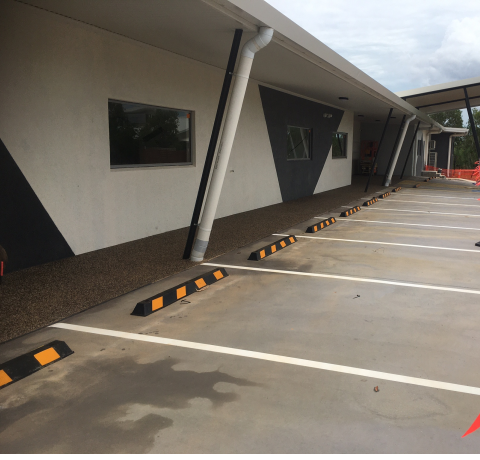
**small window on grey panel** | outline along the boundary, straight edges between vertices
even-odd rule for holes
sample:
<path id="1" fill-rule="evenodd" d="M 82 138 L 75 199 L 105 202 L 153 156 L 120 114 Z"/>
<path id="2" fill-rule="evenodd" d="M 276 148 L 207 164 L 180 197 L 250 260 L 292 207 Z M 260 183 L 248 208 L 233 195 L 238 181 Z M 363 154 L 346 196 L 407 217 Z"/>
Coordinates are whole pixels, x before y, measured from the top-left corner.
<path id="1" fill-rule="evenodd" d="M 110 161 L 111 167 L 128 167 L 160 165 L 183 165 L 192 163 L 191 140 L 191 131 L 192 112 L 188 111 L 110 100 L 108 104 L 110 148 Z"/>
<path id="2" fill-rule="evenodd" d="M 287 160 L 307 160 L 311 158 L 311 129 L 307 128 L 288 126 L 287 129 Z"/>
<path id="3" fill-rule="evenodd" d="M 333 133 L 332 144 L 332 158 L 347 158 L 347 133 L 335 132 L 337 133 Z"/>

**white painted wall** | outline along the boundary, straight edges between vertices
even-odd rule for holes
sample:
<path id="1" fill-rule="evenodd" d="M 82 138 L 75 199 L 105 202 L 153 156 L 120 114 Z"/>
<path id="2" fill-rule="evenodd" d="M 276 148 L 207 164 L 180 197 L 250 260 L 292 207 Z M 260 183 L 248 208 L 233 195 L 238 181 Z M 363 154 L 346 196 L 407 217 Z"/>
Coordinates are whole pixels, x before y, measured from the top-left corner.
<path id="1" fill-rule="evenodd" d="M 76 254 L 82 253 L 141 238 L 189 225 L 204 161 L 224 74 L 222 70 L 22 4 L 5 0 L 0 17 L 0 108 L 0 136 L 48 212 Z M 195 111 L 196 151 L 196 165 L 180 167 L 150 167 L 126 169 L 110 169 L 107 106 L 108 98 L 190 110 Z M 232 155 L 231 168 L 236 172 L 228 173 L 217 217 L 228 215 L 280 202 L 281 198 L 257 84 L 252 82 L 248 89 Z"/>
<path id="2" fill-rule="evenodd" d="M 316 187 L 314 193 L 318 193 L 329 190 L 349 185 L 351 184 L 353 151 L 354 113 L 349 111 L 345 111 L 339 126 L 338 132 L 347 132 L 347 158 L 332 158 L 332 149 L 330 149 L 328 156 Z"/>
<path id="3" fill-rule="evenodd" d="M 75 254 L 79 254 L 189 226 L 224 75 L 224 71 L 190 59 L 11 0 L 3 0 L 0 21 L 0 137 Z M 194 111 L 195 127 L 195 165 L 110 169 L 108 126 L 108 99 L 142 103 Z M 217 218 L 281 202 L 281 196 L 257 82 L 250 80 L 217 213 Z M 347 160 L 332 160 L 330 153 L 315 193 L 350 184 L 351 174 L 353 114 L 346 112 L 338 129 L 349 133 Z"/>

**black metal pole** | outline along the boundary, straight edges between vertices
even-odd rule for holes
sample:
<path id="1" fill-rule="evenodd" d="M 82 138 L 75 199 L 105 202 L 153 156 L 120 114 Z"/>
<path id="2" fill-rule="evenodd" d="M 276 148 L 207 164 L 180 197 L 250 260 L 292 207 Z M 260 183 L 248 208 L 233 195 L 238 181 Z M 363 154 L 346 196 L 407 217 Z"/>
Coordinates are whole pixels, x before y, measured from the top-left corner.
<path id="1" fill-rule="evenodd" d="M 388 115 L 381 137 L 377 151 L 377 152 L 373 161 L 369 177 L 366 185 L 365 192 L 365 194 L 368 190 L 368 189 L 370 182 L 375 166 L 382 144 L 385 135 L 393 110 L 393 108 L 391 108 Z"/>
<path id="2" fill-rule="evenodd" d="M 395 140 L 394 145 L 385 174 L 383 181 L 383 185 L 385 186 L 389 170 L 392 164 L 396 149 L 398 145 L 399 140 L 405 120 L 406 116 L 407 115 L 404 115 L 401 122 L 397 135 Z"/>
<path id="3" fill-rule="evenodd" d="M 467 89 L 468 88 L 464 87 L 464 90 L 466 106 L 469 117 L 471 128 L 472 133 L 473 135 L 477 153 L 477 155 L 480 161 L 480 146 L 476 130 L 475 121 L 472 112 L 471 108 L 468 94 Z"/>
<path id="4" fill-rule="evenodd" d="M 420 120 L 417 124 L 410 146 L 401 175 L 400 179 L 402 179 L 407 165 L 409 159 L 413 149 L 413 147 L 417 134 L 420 124 Z"/>
<path id="5" fill-rule="evenodd" d="M 183 259 L 189 259 L 192 250 L 199 219 L 205 196 L 206 190 L 216 148 L 230 88 L 238 52 L 243 32 L 243 29 L 236 29 L 235 32 L 228 62 L 216 114 L 201 179 L 187 239 L 186 245 L 184 250 Z"/>

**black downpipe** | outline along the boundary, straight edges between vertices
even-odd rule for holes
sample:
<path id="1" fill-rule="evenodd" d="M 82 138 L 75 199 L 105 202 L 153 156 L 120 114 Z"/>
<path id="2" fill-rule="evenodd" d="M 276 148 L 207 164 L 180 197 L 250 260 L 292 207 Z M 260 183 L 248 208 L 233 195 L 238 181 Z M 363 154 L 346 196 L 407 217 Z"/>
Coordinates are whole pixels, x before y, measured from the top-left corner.
<path id="1" fill-rule="evenodd" d="M 478 157 L 480 161 L 480 146 L 477 134 L 476 129 L 475 123 L 471 108 L 468 94 L 467 89 L 468 88 L 464 87 L 464 90 L 466 106 L 469 117 L 472 132 L 474 139 L 475 144 Z"/>
<path id="2" fill-rule="evenodd" d="M 220 130 L 230 89 L 232 79 L 243 31 L 242 29 L 236 29 L 225 74 L 224 80 L 218 105 L 213 127 L 198 192 L 192 217 L 186 244 L 183 255 L 183 259 L 189 259 L 191 254 L 200 215 L 204 200 L 209 177 L 218 140 Z"/>
<path id="3" fill-rule="evenodd" d="M 393 148 L 385 174 L 383 181 L 383 187 L 384 185 L 385 187 L 388 174 L 388 172 L 392 164 L 396 149 L 397 149 L 398 144 L 399 140 L 405 121 L 406 115 L 404 115 L 401 122 L 396 138 L 394 144 Z M 393 174 L 392 172 L 392 176 L 393 178 Z"/>
<path id="4" fill-rule="evenodd" d="M 393 112 L 393 108 L 391 108 L 388 115 L 381 137 L 377 151 L 377 152 L 374 159 L 366 186 L 365 190 L 365 194 L 368 190 L 369 186 L 373 173 L 378 157 L 382 144 L 391 116 L 392 112 Z"/>
<path id="5" fill-rule="evenodd" d="M 420 120 L 417 124 L 410 146 L 405 162 L 400 178 L 401 179 L 403 179 L 404 173 L 409 159 L 413 149 L 413 147 L 417 134 L 420 124 Z"/>

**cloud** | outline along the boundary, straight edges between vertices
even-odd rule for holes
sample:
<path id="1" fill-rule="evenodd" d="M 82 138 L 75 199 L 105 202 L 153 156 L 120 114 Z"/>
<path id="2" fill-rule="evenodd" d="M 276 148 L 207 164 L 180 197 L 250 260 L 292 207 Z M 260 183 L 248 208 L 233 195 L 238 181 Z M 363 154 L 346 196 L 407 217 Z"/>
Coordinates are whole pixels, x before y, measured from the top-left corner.
<path id="1" fill-rule="evenodd" d="M 301 0 L 266 0 L 273 6 L 331 48 L 392 91 L 405 90 L 458 79 L 480 76 L 480 2 L 476 0 L 464 0 L 461 4 L 447 0 L 404 0 L 400 2 L 386 2 L 382 0 L 366 0 L 359 2 L 348 0 Z"/>
<path id="2" fill-rule="evenodd" d="M 427 58 L 425 77 L 430 85 L 432 82 L 458 80 L 471 77 L 480 76 L 480 34 L 478 33 L 480 22 L 480 16 L 476 16 L 455 20 L 448 26 L 441 44 L 439 48 Z"/>

